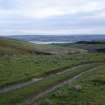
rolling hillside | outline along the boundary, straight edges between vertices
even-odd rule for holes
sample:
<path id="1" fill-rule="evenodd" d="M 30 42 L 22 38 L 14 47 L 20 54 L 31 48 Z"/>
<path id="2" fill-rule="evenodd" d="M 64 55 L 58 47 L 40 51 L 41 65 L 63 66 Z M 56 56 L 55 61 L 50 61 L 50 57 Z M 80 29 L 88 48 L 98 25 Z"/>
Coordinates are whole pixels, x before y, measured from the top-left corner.
<path id="1" fill-rule="evenodd" d="M 17 40 L 13 39 L 5 38 L 0 38 L 0 49 L 1 51 L 0 52 L 3 53 L 3 51 L 5 55 L 6 53 L 9 54 L 44 54 L 48 55 L 51 53 L 45 52 L 43 51 L 42 53 L 39 49 L 38 51 L 36 47 L 35 49 L 35 46 L 31 43 L 24 41 Z"/>
<path id="2" fill-rule="evenodd" d="M 104 91 L 100 88 L 104 88 L 104 79 L 105 65 L 104 67 L 105 61 L 105 54 L 104 52 L 90 51 L 86 48 L 104 48 L 105 43 L 101 44 L 97 43 L 98 44 L 82 44 L 84 43 L 76 44 L 77 43 L 71 44 L 53 44 L 47 45 L 33 44 L 29 42 L 25 41 L 16 40 L 8 38 L 0 38 L 0 105 L 68 105 L 71 101 L 71 105 L 84 105 L 85 101 L 89 103 L 88 99 L 92 100 L 91 102 L 95 101 L 97 102 L 92 105 L 99 105 L 96 103 L 100 103 L 101 99 L 98 95 L 96 95 L 99 93 L 102 98 L 104 98 L 105 96 L 104 94 L 100 94 Z M 92 95 L 94 95 L 88 98 L 87 97 L 92 94 L 91 93 L 91 89 L 93 91 Z M 98 91 L 98 85 L 96 84 L 101 84 L 99 88 L 100 90 L 101 91 Z M 76 81 L 76 85 L 71 81 Z M 95 94 L 95 89 L 99 92 Z M 98 75 L 99 70 L 100 71 L 100 75 Z M 85 90 L 84 85 L 86 85 L 86 89 Z M 68 82 L 70 87 L 67 86 Z M 84 77 L 85 74 L 88 77 Z M 77 97 L 78 93 L 80 96 Z M 96 99 L 95 95 L 97 96 L 98 97 Z M 81 98 L 81 97 L 85 97 L 86 98 Z M 98 98 L 98 102 L 96 101 Z M 91 105 L 93 104 L 89 104 L 87 105 Z M 87 87 L 90 86 L 91 84 L 91 87 Z M 69 100 L 72 99 L 72 101 Z M 80 90 L 82 89 L 83 91 Z M 84 90 L 84 95 L 83 93 Z M 72 94 L 67 94 L 70 93 Z"/>

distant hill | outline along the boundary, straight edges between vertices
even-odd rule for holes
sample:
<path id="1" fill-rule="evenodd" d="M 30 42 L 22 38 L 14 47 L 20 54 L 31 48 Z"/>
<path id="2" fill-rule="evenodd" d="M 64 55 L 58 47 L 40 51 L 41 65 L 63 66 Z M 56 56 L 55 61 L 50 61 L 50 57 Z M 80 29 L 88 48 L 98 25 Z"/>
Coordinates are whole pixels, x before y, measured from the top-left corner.
<path id="1" fill-rule="evenodd" d="M 43 51 L 39 51 L 41 50 L 37 49 L 35 45 L 29 42 L 25 41 L 18 40 L 16 39 L 12 39 L 8 38 L 0 37 L 0 55 L 6 55 L 4 54 L 9 55 L 11 55 L 16 54 L 14 55 L 19 54 L 42 54 L 49 55 L 50 53 Z"/>
<path id="2" fill-rule="evenodd" d="M 74 47 L 75 48 L 68 46 L 66 47 L 62 45 L 54 44 L 44 45 L 46 44 L 41 45 L 43 44 L 38 44 L 30 43 L 29 41 L 25 41 L 17 39 L 4 37 L 1 37 L 0 40 L 0 56 L 3 55 L 13 55 L 11 56 L 19 54 L 25 55 L 28 54 L 34 55 L 32 54 L 43 55 L 61 55 L 68 54 L 77 53 L 81 53 L 85 52 L 85 50 L 77 47 L 76 48 Z"/>
<path id="3" fill-rule="evenodd" d="M 58 35 L 17 35 L 15 36 L 10 36 L 10 38 L 12 38 L 28 41 L 35 42 L 35 43 L 40 42 L 44 42 L 57 43 L 61 43 L 59 42 L 64 43 L 71 43 L 81 41 L 100 41 L 101 39 L 101 41 L 105 40 L 105 35 L 62 35 L 56 36 Z"/>
<path id="4" fill-rule="evenodd" d="M 79 41 L 77 42 L 75 43 L 77 44 L 105 44 L 105 41 Z"/>

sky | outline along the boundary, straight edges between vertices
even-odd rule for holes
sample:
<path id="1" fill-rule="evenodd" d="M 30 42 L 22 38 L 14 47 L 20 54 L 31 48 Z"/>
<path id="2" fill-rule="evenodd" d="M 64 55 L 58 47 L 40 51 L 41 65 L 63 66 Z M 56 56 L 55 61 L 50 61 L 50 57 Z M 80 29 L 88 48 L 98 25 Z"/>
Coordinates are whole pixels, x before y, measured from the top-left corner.
<path id="1" fill-rule="evenodd" d="M 38 34 L 45 35 L 43 34 L 52 35 L 64 35 L 87 34 L 105 34 L 105 0 L 0 0 L 0 35 L 4 36 L 5 35 L 34 35 Z"/>

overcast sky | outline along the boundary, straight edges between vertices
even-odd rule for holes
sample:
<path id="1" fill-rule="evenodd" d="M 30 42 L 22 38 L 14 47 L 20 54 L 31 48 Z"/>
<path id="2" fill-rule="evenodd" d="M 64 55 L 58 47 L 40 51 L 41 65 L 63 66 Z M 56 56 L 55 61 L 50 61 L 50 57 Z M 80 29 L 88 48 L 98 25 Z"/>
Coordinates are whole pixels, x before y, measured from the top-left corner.
<path id="1" fill-rule="evenodd" d="M 14 35 L 33 34 L 105 34 L 105 0 L 0 0 L 0 35 Z"/>

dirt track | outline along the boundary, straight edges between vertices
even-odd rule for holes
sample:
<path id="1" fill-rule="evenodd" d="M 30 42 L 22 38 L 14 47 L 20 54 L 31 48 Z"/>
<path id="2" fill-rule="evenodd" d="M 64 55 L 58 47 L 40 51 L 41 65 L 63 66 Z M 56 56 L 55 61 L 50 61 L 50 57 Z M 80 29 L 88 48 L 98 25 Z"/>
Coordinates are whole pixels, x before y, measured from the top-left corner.
<path id="1" fill-rule="evenodd" d="M 63 73 L 74 69 L 87 64 L 96 63 L 94 62 L 86 62 L 82 64 L 78 64 L 77 66 L 74 66 L 70 68 L 69 67 L 63 70 L 58 71 L 48 75 L 38 78 L 34 78 L 28 81 L 21 83 L 14 84 L 12 85 L 6 86 L 2 88 L 0 88 L 0 94 L 5 93 L 16 90 L 17 89 L 23 88 L 31 85 L 34 84 L 39 81 L 49 77 L 49 76 L 57 74 L 58 75 L 62 74 Z M 99 64 L 100 63 L 102 62 L 95 62 Z"/>
<path id="2" fill-rule="evenodd" d="M 16 105 L 31 105 L 41 98 L 48 94 L 49 93 L 56 90 L 57 89 L 63 86 L 64 85 L 69 83 L 69 86 L 72 82 L 72 81 L 76 80 L 85 73 L 88 72 L 94 71 L 97 67 L 93 67 L 95 68 L 90 69 L 87 71 L 85 71 L 77 75 L 70 79 L 60 82 L 56 85 L 53 86 L 49 88 L 49 87 L 44 91 L 38 94 L 39 95 L 34 95 L 25 101 L 25 102 L 18 104 Z M 99 67 L 100 67 L 100 66 L 99 65 Z"/>

